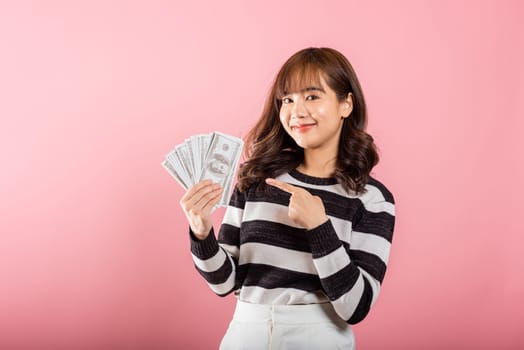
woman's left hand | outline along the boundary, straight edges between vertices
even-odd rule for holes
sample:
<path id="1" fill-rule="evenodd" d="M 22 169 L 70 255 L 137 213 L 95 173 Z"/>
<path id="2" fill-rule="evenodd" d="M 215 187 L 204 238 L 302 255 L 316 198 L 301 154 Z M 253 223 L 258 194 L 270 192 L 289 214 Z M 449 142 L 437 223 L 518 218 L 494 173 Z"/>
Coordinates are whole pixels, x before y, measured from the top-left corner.
<path id="1" fill-rule="evenodd" d="M 267 178 L 266 183 L 291 194 L 288 214 L 291 219 L 297 224 L 309 230 L 319 226 L 328 220 L 322 200 L 319 196 L 313 195 L 305 189 L 291 185 L 275 179 Z"/>

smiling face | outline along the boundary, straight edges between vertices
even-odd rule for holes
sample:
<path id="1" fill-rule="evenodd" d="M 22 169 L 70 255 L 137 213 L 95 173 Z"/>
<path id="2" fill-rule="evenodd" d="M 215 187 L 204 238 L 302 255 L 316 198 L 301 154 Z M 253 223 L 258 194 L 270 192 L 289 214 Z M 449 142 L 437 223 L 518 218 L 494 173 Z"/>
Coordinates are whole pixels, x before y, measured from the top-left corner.
<path id="1" fill-rule="evenodd" d="M 280 120 L 285 130 L 298 145 L 306 150 L 319 149 L 325 149 L 332 150 L 336 156 L 340 137 L 340 133 L 344 119 L 350 115 L 353 106 L 352 101 L 352 94 L 348 93 L 347 97 L 340 102 L 335 92 L 327 85 L 321 73 L 317 82 L 308 83 L 292 92 L 286 92 L 282 98 L 282 104 L 280 110 Z"/>

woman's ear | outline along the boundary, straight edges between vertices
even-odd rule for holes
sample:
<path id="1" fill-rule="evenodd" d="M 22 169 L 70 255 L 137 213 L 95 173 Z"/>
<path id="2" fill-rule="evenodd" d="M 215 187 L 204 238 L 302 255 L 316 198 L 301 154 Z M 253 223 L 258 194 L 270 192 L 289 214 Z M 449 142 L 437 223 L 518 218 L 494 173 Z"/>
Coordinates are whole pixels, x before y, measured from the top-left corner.
<path id="1" fill-rule="evenodd" d="M 353 96 L 351 92 L 347 94 L 347 96 L 344 102 L 343 101 L 342 112 L 342 118 L 348 118 L 351 113 L 353 109 Z"/>

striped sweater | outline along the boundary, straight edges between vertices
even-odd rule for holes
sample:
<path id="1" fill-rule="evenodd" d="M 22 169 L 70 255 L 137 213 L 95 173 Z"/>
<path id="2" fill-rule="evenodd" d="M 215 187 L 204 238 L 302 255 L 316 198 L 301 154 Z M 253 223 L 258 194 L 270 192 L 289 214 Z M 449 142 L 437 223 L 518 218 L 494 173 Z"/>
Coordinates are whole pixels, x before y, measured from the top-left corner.
<path id="1" fill-rule="evenodd" d="M 371 177 L 366 186 L 367 192 L 359 196 L 349 193 L 333 178 L 316 178 L 293 170 L 276 178 L 282 181 L 307 189 L 310 193 L 321 197 L 328 217 L 325 223 L 308 231 L 294 223 L 288 216 L 289 194 L 270 185 L 267 191 L 263 191 L 254 186 L 242 192 L 235 188 L 216 239 L 213 229 L 206 239 L 200 241 L 190 232 L 192 257 L 198 271 L 217 295 L 224 296 L 234 291 L 240 300 L 252 303 L 267 304 L 303 304 L 331 302 L 337 314 L 349 324 L 355 324 L 363 320 L 376 300 L 384 277 L 391 247 L 395 216 L 394 197 L 382 183 Z"/>

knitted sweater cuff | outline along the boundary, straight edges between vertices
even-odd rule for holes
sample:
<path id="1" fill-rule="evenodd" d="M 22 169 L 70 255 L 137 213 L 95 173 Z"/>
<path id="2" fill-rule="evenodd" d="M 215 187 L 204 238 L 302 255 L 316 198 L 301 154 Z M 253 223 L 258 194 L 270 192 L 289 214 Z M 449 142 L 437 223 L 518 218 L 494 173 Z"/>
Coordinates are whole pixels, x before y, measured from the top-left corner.
<path id="1" fill-rule="evenodd" d="M 219 246 L 215 236 L 213 228 L 205 239 L 201 240 L 196 237 L 189 227 L 190 240 L 190 244 L 191 252 L 200 259 L 205 260 L 210 258 L 214 256 L 219 250 Z"/>
<path id="2" fill-rule="evenodd" d="M 337 249 L 342 245 L 332 225 L 331 220 L 327 220 L 326 222 L 306 232 L 311 249 L 313 258 L 319 258 L 328 254 Z"/>

